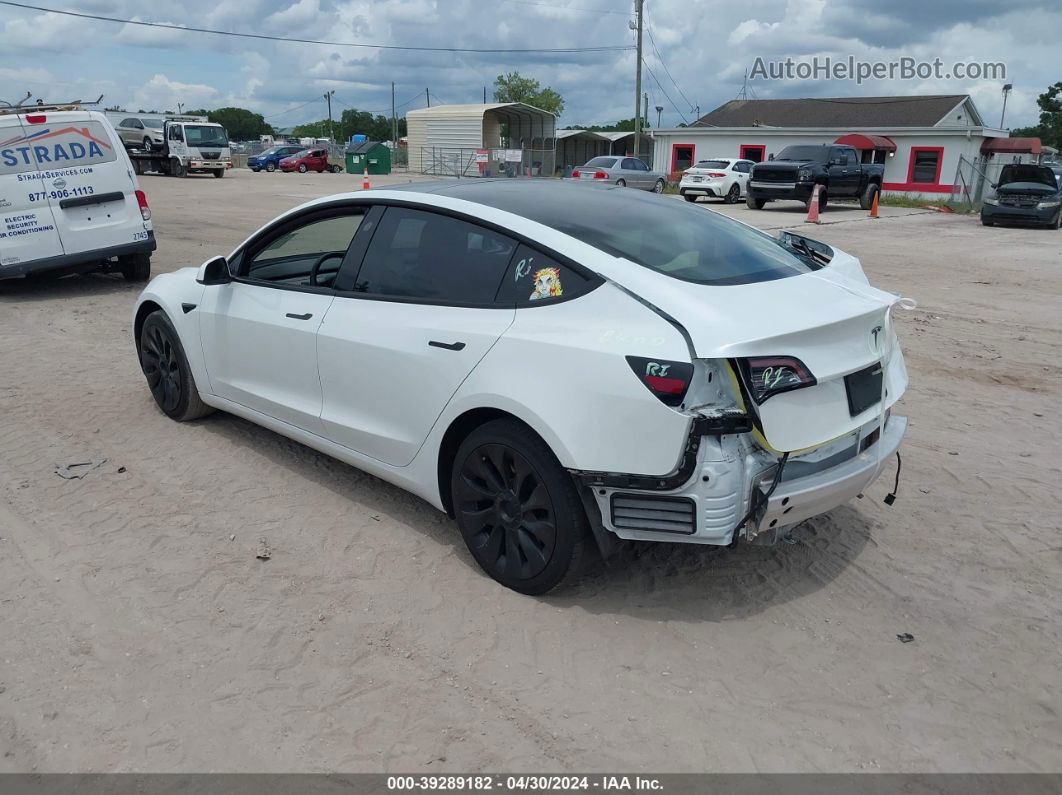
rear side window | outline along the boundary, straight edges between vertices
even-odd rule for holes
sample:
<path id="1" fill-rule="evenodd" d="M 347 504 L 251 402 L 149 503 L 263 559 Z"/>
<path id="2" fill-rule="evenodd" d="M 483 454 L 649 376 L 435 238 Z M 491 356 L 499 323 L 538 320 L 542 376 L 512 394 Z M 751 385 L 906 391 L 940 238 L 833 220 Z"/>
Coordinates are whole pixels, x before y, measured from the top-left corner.
<path id="1" fill-rule="evenodd" d="M 426 300 L 457 304 L 492 304 L 516 248 L 515 241 L 491 230 L 442 214 L 389 206 L 374 234 L 353 290 L 371 295 Z"/>
<path id="2" fill-rule="evenodd" d="M 552 258 L 525 245 L 520 245 L 497 296 L 497 303 L 522 307 L 542 305 L 580 295 L 591 286 L 591 282 L 575 271 Z"/>
<path id="3" fill-rule="evenodd" d="M 103 125 L 95 121 L 60 121 L 56 123 L 25 125 L 14 135 L 8 135 L 8 130 L 0 134 L 0 175 L 23 173 L 35 170 L 50 171 L 71 167 L 81 167 L 115 161 L 117 153 Z"/>

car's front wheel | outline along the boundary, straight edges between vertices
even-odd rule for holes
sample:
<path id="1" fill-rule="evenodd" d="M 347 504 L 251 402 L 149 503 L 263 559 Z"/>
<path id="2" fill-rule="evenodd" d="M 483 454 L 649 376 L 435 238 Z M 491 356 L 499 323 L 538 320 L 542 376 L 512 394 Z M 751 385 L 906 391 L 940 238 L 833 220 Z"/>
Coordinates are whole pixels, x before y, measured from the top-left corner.
<path id="1" fill-rule="evenodd" d="M 540 595 L 577 576 L 588 541 L 588 522 L 574 483 L 543 440 L 527 427 L 514 420 L 502 419 L 487 423 L 471 433 L 460 446 L 453 462 L 450 488 L 455 517 L 467 546 L 479 565 L 496 581 L 520 593 Z"/>
<path id="2" fill-rule="evenodd" d="M 299 173 L 306 173 L 307 171 L 307 166 L 304 164 L 299 164 L 298 169 Z"/>
<path id="3" fill-rule="evenodd" d="M 143 325 L 140 338 L 140 358 L 142 369 L 157 405 L 169 417 L 178 421 L 189 421 L 210 413 L 214 410 L 202 402 L 177 332 L 164 312 L 158 310 L 149 315 Z"/>
<path id="4" fill-rule="evenodd" d="M 746 198 L 746 204 L 749 209 L 754 209 L 759 210 L 763 208 L 766 200 L 761 198 L 755 198 L 749 194 Z"/>

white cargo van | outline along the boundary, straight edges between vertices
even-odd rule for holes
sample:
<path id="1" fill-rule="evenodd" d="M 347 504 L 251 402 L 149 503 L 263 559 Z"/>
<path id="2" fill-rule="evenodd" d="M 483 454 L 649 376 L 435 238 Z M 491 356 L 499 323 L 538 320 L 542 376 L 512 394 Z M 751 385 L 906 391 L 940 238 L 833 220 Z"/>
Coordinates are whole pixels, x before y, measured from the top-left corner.
<path id="1" fill-rule="evenodd" d="M 121 272 L 126 279 L 143 282 L 150 276 L 150 257 L 156 246 L 146 195 L 139 188 L 134 169 L 114 128 L 103 114 L 68 105 L 25 108 L 0 108 L 0 279 L 45 272 L 57 275 L 97 270 Z"/>

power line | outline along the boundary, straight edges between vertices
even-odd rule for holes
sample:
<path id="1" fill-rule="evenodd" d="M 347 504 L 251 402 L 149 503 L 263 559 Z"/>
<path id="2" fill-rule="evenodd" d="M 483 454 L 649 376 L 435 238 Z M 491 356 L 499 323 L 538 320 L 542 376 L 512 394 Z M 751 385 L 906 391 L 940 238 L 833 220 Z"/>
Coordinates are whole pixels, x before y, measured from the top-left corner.
<path id="1" fill-rule="evenodd" d="M 631 13 L 613 9 L 595 8 L 588 8 L 570 7 L 566 5 L 559 5 L 551 3 L 539 2 L 535 2 L 532 0 L 500 0 L 504 2 L 514 3 L 524 5 L 552 8 L 557 10 L 570 11 L 599 14 L 599 13 L 620 15 L 630 17 Z"/>
<path id="2" fill-rule="evenodd" d="M 654 51 L 660 64 L 680 95 L 686 102 L 689 107 L 693 110 L 694 104 L 686 96 L 677 82 L 671 74 L 655 42 L 652 31 L 651 21 L 647 12 L 647 31 Z"/>
<path id="3" fill-rule="evenodd" d="M 309 101 L 297 106 L 282 111 L 262 117 L 266 119 L 286 114 L 295 110 L 305 107 L 318 101 L 316 97 L 315 99 Z"/>
<path id="4" fill-rule="evenodd" d="M 373 44 L 283 37 L 263 34 L 243 33 L 185 26 L 166 23 L 132 20 L 44 7 L 1 0 L 0 5 L 92 20 L 185 32 L 205 33 L 214 35 L 293 43 L 314 44 L 341 47 L 352 47 L 382 50 L 494 54 L 531 53 L 579 53 L 624 51 L 634 49 L 629 46 L 603 46 L 560 48 L 470 48 L 413 46 Z"/>
<path id="5" fill-rule="evenodd" d="M 337 98 L 333 98 L 336 102 L 353 110 L 379 115 L 390 115 L 391 108 L 379 110 L 362 110 Z M 421 98 L 422 94 L 418 91 L 415 95 L 405 102 L 395 106 L 395 110 L 403 108 Z"/>
<path id="6" fill-rule="evenodd" d="M 683 122 L 688 124 L 688 121 L 676 103 L 672 99 L 648 64 L 643 58 L 643 64 L 655 83 L 682 119 Z"/>

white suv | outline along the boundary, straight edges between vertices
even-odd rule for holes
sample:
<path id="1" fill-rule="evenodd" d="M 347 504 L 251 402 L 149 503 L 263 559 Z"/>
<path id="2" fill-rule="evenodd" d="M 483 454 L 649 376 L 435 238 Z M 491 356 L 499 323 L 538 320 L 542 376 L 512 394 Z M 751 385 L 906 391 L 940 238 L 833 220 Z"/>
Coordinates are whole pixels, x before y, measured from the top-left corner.
<path id="1" fill-rule="evenodd" d="M 27 108 L 0 108 L 0 279 L 44 272 L 56 274 L 104 270 L 118 270 L 129 280 L 146 281 L 150 274 L 150 256 L 156 247 L 147 199 L 139 187 L 132 165 L 115 130 L 103 114 L 69 107 L 39 107 Z"/>
<path id="2" fill-rule="evenodd" d="M 499 582 L 524 593 L 543 593 L 574 574 L 588 540 L 630 539 L 724 545 L 740 539 L 774 539 L 784 528 L 836 507 L 866 489 L 899 446 L 907 421 L 888 412 L 907 387 L 906 368 L 888 317 L 897 297 L 870 287 L 854 257 L 801 237 L 774 238 L 724 216 L 638 191 L 549 181 L 465 180 L 330 196 L 294 209 L 259 230 L 228 256 L 158 277 L 141 293 L 133 317 L 134 341 L 149 386 L 163 413 L 187 421 L 217 408 L 251 420 L 405 488 L 454 517 L 474 558 Z"/>

